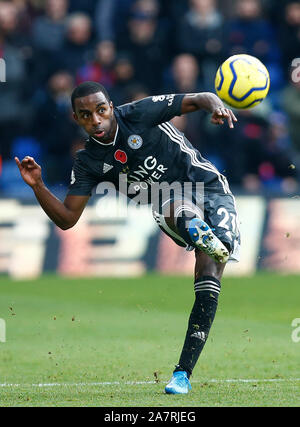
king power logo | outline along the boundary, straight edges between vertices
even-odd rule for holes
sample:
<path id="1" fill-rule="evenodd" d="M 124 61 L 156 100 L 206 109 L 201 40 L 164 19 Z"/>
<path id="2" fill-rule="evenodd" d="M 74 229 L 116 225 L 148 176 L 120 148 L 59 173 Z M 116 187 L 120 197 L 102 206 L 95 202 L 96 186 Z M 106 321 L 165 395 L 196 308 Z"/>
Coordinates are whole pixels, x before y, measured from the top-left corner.
<path id="1" fill-rule="evenodd" d="M 6 82 L 6 64 L 4 59 L 2 58 L 0 58 L 0 82 Z"/>

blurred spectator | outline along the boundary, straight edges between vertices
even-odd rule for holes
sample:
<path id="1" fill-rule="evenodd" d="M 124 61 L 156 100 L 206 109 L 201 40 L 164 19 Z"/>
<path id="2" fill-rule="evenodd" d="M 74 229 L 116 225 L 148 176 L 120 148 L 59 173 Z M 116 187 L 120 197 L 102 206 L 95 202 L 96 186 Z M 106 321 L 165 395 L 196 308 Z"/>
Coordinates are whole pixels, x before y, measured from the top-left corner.
<path id="1" fill-rule="evenodd" d="M 198 60 L 202 70 L 204 83 L 207 88 L 213 89 L 213 81 L 212 77 L 215 71 L 225 57 L 226 47 L 224 44 L 225 40 L 224 23 L 223 17 L 217 8 L 216 0 L 189 0 L 189 9 L 183 18 L 178 30 L 178 48 L 180 52 L 187 52 L 195 55 Z"/>
<path id="2" fill-rule="evenodd" d="M 92 22 L 88 15 L 78 12 L 68 16 L 67 23 L 66 39 L 58 55 L 58 63 L 60 68 L 67 70 L 75 76 L 77 70 L 84 64 L 91 60 L 93 56 L 92 24 Z"/>
<path id="3" fill-rule="evenodd" d="M 32 85 L 35 90 L 43 88 L 50 76 L 61 67 L 57 65 L 59 57 L 59 54 L 64 45 L 67 20 L 67 16 L 68 0 L 46 0 L 43 13 L 34 20 L 31 30 L 32 39 L 34 50 L 34 61 L 31 74 L 32 80 Z"/>
<path id="4" fill-rule="evenodd" d="M 114 72 L 115 82 L 113 86 L 110 90 L 110 94 L 111 98 L 115 105 L 120 105 L 129 102 L 131 98 L 132 94 L 133 87 L 136 87 L 135 78 L 135 70 L 131 59 L 129 55 L 120 53 L 117 58 L 115 64 L 114 68 Z"/>
<path id="5" fill-rule="evenodd" d="M 68 7 L 68 0 L 47 0 L 45 6 L 45 14 L 37 18 L 34 22 L 32 29 L 32 36 L 35 47 L 43 51 L 49 52 L 58 51 L 63 45 L 66 28 L 66 19 Z"/>
<path id="6" fill-rule="evenodd" d="M 258 167 L 262 160 L 262 152 L 268 133 L 268 123 L 266 115 L 258 115 L 255 111 L 249 110 L 240 110 L 238 113 L 238 124 L 235 128 L 234 132 L 227 127 L 220 131 L 220 127 L 216 130 L 214 139 L 208 134 L 209 141 L 215 141 L 214 144 L 216 146 L 218 140 L 221 158 L 225 162 L 224 173 L 232 184 L 237 186 L 241 186 L 246 175 L 255 176 L 259 182 Z"/>
<path id="7" fill-rule="evenodd" d="M 103 84 L 106 88 L 108 90 L 114 85 L 115 81 L 115 75 L 113 69 L 115 58 L 115 50 L 114 43 L 110 41 L 103 41 L 98 43 L 96 47 L 95 58 L 90 62 L 84 65 L 78 70 L 76 78 L 76 83 L 79 84 L 84 81 L 95 81 Z"/>
<path id="8" fill-rule="evenodd" d="M 16 6 L 16 7 L 18 11 L 18 15 L 19 19 L 18 26 L 19 31 L 24 35 L 29 33 L 35 19 L 39 13 L 38 11 L 38 7 L 35 6 L 34 1 L 30 0 L 19 0 L 11 2 Z"/>
<path id="9" fill-rule="evenodd" d="M 279 51 L 275 30 L 271 23 L 263 17 L 262 0 L 237 0 L 234 19 L 229 22 L 228 28 L 229 50 L 229 55 L 245 53 L 259 58 L 267 67 L 270 73 L 273 90 L 281 88 L 283 83 L 282 71 L 280 65 L 280 49 Z"/>
<path id="10" fill-rule="evenodd" d="M 98 39 L 101 40 L 109 40 L 115 42 L 122 40 L 122 38 L 126 36 L 128 30 L 127 28 L 127 24 L 131 7 L 136 0 L 96 0 L 95 21 L 95 27 Z"/>
<path id="11" fill-rule="evenodd" d="M 296 153 L 298 153 L 298 163 L 300 156 L 300 73 L 298 74 L 299 81 L 291 82 L 284 90 L 282 96 L 284 110 L 285 110 L 288 116 L 289 120 L 289 126 L 292 143 Z"/>
<path id="12" fill-rule="evenodd" d="M 10 157 L 10 152 L 12 140 L 26 129 L 28 121 L 30 118 L 31 109 L 28 105 L 25 109 L 25 94 L 23 89 L 26 85 L 26 60 L 22 53 L 14 43 L 15 37 L 17 33 L 17 10 L 15 5 L 10 3 L 1 3 L 0 12 L 0 57 L 5 60 L 6 68 L 6 83 L 0 83 L 1 87 L 0 106 L 0 129 L 1 153 L 4 158 Z"/>
<path id="13" fill-rule="evenodd" d="M 285 76 L 288 80 L 288 75 L 290 68 L 292 60 L 296 58 L 300 57 L 300 2 L 292 2 L 287 5 L 284 11 L 283 20 L 281 16 L 279 35 L 280 45 L 282 49 L 282 62 Z"/>
<path id="14" fill-rule="evenodd" d="M 16 3 L 2 2 L 0 9 L 0 39 L 5 39 L 5 43 L 13 47 L 18 49 L 18 54 L 24 61 L 26 69 L 26 73 L 30 75 L 31 69 L 31 63 L 33 56 L 33 51 L 31 41 L 29 35 L 21 31 L 21 24 L 20 26 L 22 8 L 20 3 Z"/>
<path id="15" fill-rule="evenodd" d="M 119 42 L 119 49 L 130 52 L 135 70 L 135 75 L 138 82 L 143 82 L 150 91 L 154 93 L 158 92 L 162 82 L 162 73 L 168 59 L 167 54 L 165 34 L 160 27 L 158 18 L 159 6 L 157 0 L 139 0 L 134 3 L 128 25 L 129 32 L 128 37 Z"/>
<path id="16" fill-rule="evenodd" d="M 72 117 L 71 103 L 70 98 L 74 85 L 74 81 L 72 75 L 65 71 L 60 71 L 53 75 L 49 80 L 43 98 L 38 101 L 37 108 L 37 114 L 35 120 L 35 134 L 38 140 L 41 141 L 44 159 L 44 170 L 46 181 L 50 184 L 64 183 L 67 182 L 72 161 L 71 156 L 72 142 L 78 138 L 78 127 Z"/>
<path id="17" fill-rule="evenodd" d="M 296 186 L 297 171 L 294 162 L 293 154 L 290 148 L 290 140 L 288 131 L 286 118 L 284 114 L 280 113 L 272 113 L 269 122 L 268 136 L 267 140 L 263 146 L 263 160 L 258 169 L 263 184 L 269 188 L 272 187 L 278 191 L 287 189 L 293 192 L 295 190 Z M 292 183 L 294 180 L 294 188 L 292 188 Z"/>
<path id="18" fill-rule="evenodd" d="M 4 37 L 6 42 L 13 46 L 18 47 L 22 46 L 22 36 L 18 30 L 18 10 L 17 6 L 13 3 L 3 2 L 0 8 L 0 26 L 1 38 L 4 39 Z"/>
<path id="19" fill-rule="evenodd" d="M 257 110 L 239 111 L 239 124 L 234 133 L 227 129 L 226 148 L 222 156 L 226 163 L 226 174 L 232 183 L 238 185 L 243 185 L 248 191 L 256 191 L 266 189 L 280 192 L 283 188 L 284 179 L 296 179 L 296 170 L 291 166 L 294 162 L 292 153 L 290 149 L 290 143 L 287 125 L 284 115 L 282 113 L 258 115 Z"/>
<path id="20" fill-rule="evenodd" d="M 196 59 L 193 55 L 189 54 L 180 54 L 174 58 L 169 78 L 170 81 L 169 86 L 166 82 L 166 87 L 168 92 L 177 93 L 187 93 L 200 92 L 203 88 L 200 82 L 200 73 L 199 66 Z"/>

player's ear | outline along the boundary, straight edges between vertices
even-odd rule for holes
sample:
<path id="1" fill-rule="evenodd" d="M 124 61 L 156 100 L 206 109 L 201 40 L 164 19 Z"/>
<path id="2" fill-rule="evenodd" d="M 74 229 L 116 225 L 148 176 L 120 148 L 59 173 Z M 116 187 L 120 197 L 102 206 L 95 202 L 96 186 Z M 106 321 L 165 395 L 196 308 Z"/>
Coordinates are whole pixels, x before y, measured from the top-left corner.
<path id="1" fill-rule="evenodd" d="M 73 111 L 72 115 L 74 120 L 77 122 L 78 122 L 78 118 L 77 114 Z"/>

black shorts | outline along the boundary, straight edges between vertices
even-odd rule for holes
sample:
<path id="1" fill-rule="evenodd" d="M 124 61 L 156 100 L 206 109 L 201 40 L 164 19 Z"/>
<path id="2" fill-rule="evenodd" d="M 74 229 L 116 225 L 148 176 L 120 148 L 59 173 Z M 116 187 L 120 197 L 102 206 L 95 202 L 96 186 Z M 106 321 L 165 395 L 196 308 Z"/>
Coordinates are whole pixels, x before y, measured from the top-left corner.
<path id="1" fill-rule="evenodd" d="M 204 202 L 201 208 L 194 204 L 194 200 L 190 202 L 193 203 L 195 208 L 195 212 L 199 211 L 197 216 L 203 219 L 212 229 L 214 234 L 226 245 L 230 252 L 230 256 L 229 260 L 238 262 L 240 258 L 240 240 L 239 221 L 234 196 L 230 193 L 219 193 L 207 192 L 204 197 Z M 153 210 L 153 214 L 154 218 L 163 232 L 169 236 L 177 245 L 184 247 L 188 250 L 196 249 L 190 243 L 185 241 L 184 238 L 172 230 L 167 224 L 165 218 L 161 210 Z M 172 198 L 167 202 L 172 203 Z"/>

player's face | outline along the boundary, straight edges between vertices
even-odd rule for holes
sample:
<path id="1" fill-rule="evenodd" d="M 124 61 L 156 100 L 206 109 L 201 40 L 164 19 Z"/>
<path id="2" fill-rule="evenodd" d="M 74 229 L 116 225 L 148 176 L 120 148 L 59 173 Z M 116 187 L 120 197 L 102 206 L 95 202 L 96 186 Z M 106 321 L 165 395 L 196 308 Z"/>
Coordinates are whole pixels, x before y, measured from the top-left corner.
<path id="1" fill-rule="evenodd" d="M 91 136 L 103 143 L 108 143 L 113 141 L 116 130 L 116 120 L 114 114 L 112 102 L 108 102 L 105 96 L 101 91 L 87 96 L 75 99 L 75 107 L 74 118 L 79 125 Z"/>

